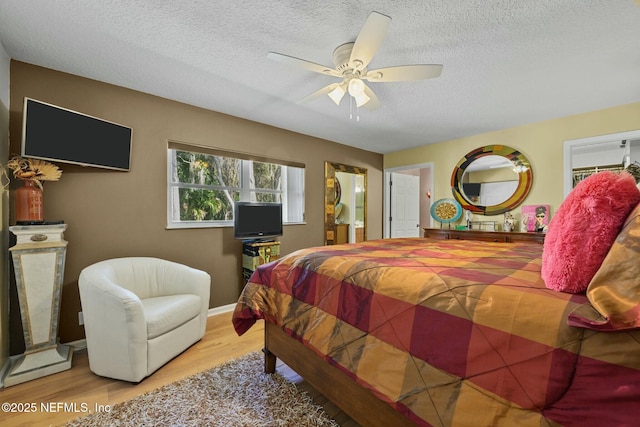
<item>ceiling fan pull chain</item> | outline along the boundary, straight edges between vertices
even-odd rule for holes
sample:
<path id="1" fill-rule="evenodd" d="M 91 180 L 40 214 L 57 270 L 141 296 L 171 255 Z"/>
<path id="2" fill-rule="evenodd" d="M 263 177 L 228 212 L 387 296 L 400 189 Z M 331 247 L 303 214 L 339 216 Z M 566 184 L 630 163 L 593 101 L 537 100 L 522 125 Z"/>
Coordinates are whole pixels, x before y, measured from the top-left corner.
<path id="1" fill-rule="evenodd" d="M 350 107 L 349 105 L 350 110 L 350 114 L 349 117 L 351 121 L 353 118 L 353 99 L 350 95 L 349 97 L 349 99 Z"/>
<path id="2" fill-rule="evenodd" d="M 350 96 L 349 99 L 350 107 L 349 105 L 350 111 L 349 117 L 351 121 L 352 119 L 353 121 L 353 97 Z M 356 121 L 360 122 L 359 109 L 359 108 L 356 103 Z"/>

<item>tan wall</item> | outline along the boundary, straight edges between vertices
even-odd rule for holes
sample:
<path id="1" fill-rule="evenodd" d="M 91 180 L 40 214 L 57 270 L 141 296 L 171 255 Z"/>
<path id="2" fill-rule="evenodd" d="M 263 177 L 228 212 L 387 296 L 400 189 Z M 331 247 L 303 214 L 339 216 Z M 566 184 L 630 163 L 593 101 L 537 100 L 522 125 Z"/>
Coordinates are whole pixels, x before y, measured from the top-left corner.
<path id="1" fill-rule="evenodd" d="M 520 126 L 407 150 L 392 153 L 384 155 L 384 169 L 430 162 L 434 162 L 434 183 L 432 200 L 453 197 L 450 185 L 452 171 L 463 156 L 475 148 L 487 145 L 506 145 L 521 151 L 531 161 L 534 177 L 532 190 L 523 204 L 550 204 L 552 216 L 563 200 L 563 141 L 640 129 L 640 102 L 607 109 Z M 518 214 L 520 209 L 515 210 Z"/>
<path id="2" fill-rule="evenodd" d="M 280 159 L 292 160 L 306 164 L 306 225 L 284 226 L 281 249 L 284 254 L 300 248 L 323 244 L 324 161 L 330 161 L 368 168 L 368 239 L 382 238 L 382 155 L 295 133 L 111 85 L 19 62 L 11 61 L 11 153 L 19 153 L 23 97 L 30 97 L 132 127 L 133 131 L 131 172 L 108 171 L 58 163 L 63 172 L 60 182 L 45 183 L 44 200 L 45 220 L 63 220 L 69 225 L 65 235 L 69 243 L 66 263 L 61 314 L 61 342 L 83 338 L 83 330 L 78 324 L 78 313 L 81 309 L 77 288 L 77 278 L 82 268 L 103 259 L 126 256 L 155 256 L 183 263 L 207 271 L 212 277 L 210 308 L 236 302 L 241 286 L 241 243 L 232 238 L 232 228 L 166 230 L 166 148 L 168 139 L 219 148 L 258 154 Z"/>

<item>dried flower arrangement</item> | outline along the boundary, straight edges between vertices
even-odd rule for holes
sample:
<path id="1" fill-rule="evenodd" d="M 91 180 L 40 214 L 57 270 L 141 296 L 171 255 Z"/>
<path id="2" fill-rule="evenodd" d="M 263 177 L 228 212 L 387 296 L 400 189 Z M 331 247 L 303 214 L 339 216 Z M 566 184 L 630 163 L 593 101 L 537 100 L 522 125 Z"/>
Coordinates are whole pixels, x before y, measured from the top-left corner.
<path id="1" fill-rule="evenodd" d="M 45 161 L 34 159 L 23 158 L 19 156 L 15 156 L 7 162 L 7 167 L 13 171 L 13 176 L 18 179 L 34 181 L 37 186 L 42 190 L 42 181 L 58 181 L 62 173 L 57 166 Z"/>

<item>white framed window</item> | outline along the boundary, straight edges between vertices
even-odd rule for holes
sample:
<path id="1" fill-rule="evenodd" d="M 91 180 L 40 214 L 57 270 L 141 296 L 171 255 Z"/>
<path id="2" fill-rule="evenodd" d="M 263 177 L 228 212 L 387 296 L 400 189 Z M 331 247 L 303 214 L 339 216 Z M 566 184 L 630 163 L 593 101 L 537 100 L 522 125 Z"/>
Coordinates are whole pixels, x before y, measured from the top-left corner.
<path id="1" fill-rule="evenodd" d="M 221 150 L 169 141 L 167 158 L 168 194 L 167 214 L 168 228 L 189 228 L 233 226 L 233 207 L 235 201 L 278 202 L 283 204 L 283 222 L 287 224 L 304 222 L 304 164 Z"/>

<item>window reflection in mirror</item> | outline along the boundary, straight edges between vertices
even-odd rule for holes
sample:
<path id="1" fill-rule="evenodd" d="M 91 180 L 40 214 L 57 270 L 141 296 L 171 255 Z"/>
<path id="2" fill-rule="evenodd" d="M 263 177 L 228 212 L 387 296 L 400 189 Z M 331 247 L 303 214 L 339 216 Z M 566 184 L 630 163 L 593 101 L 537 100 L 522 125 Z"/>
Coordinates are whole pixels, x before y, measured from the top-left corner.
<path id="1" fill-rule="evenodd" d="M 361 232 L 360 228 L 364 227 L 364 176 L 359 174 L 335 171 L 336 184 L 339 183 L 341 190 L 341 197 L 336 206 L 335 216 L 336 224 L 347 224 L 346 232 L 347 236 L 347 242 L 357 242 L 362 240 L 357 237 Z"/>

